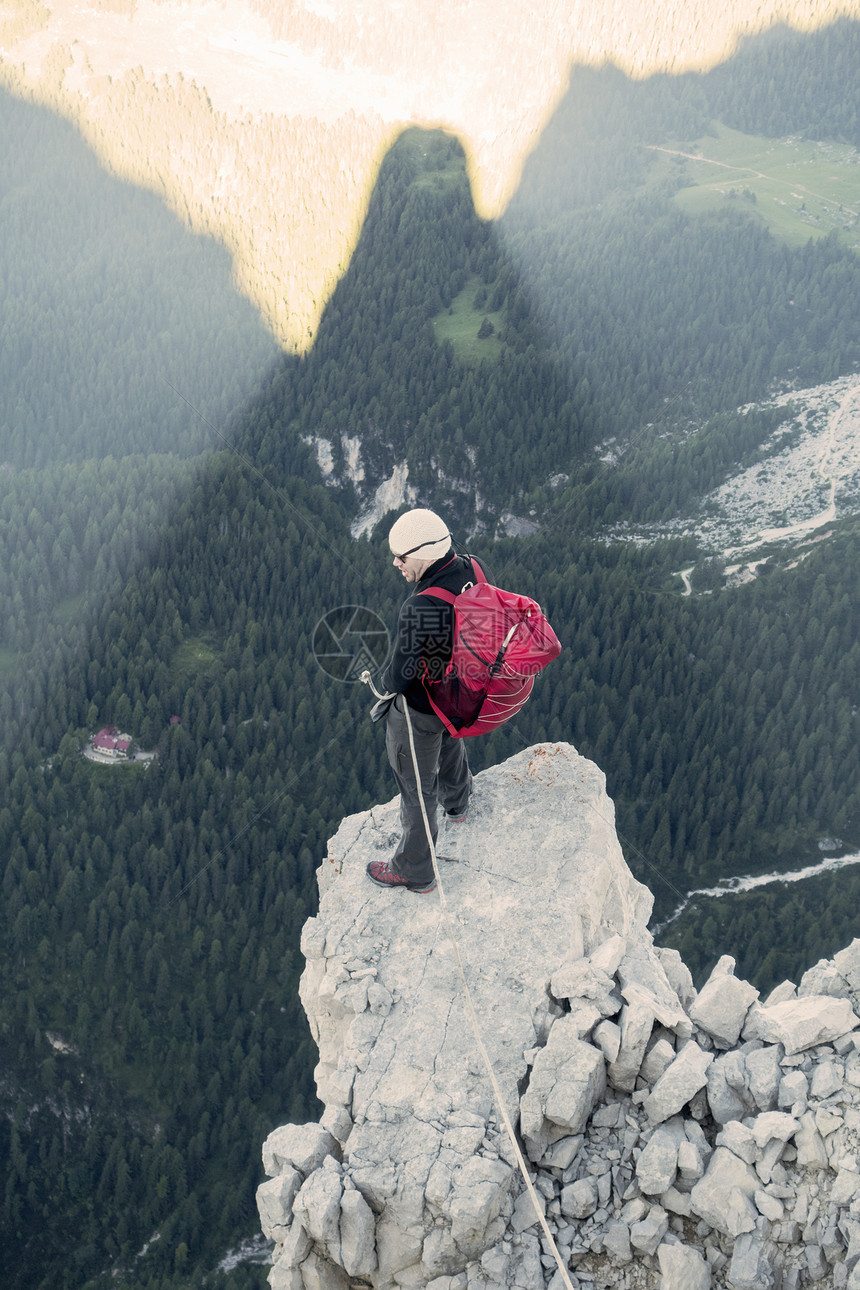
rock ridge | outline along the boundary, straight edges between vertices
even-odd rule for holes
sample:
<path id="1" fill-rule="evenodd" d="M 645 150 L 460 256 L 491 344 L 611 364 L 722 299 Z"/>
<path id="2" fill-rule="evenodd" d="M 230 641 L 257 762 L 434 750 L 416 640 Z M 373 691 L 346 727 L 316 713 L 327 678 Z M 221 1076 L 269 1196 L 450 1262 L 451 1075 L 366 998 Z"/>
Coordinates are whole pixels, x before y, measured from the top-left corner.
<path id="1" fill-rule="evenodd" d="M 647 927 L 652 899 L 624 862 L 602 773 L 567 744 L 537 745 L 478 775 L 469 818 L 439 831 L 440 868 L 469 987 L 508 1112 L 516 1124 L 543 1212 L 575 1288 L 612 1287 L 616 1290 L 801 1290 L 860 1290 L 860 940 L 761 1001 L 757 989 L 735 977 L 733 959 L 722 957 L 699 993 L 677 952 L 655 947 Z M 274 1243 L 271 1290 L 356 1290 L 419 1287 L 438 1290 L 562 1290 L 563 1282 L 506 1136 L 471 1027 L 439 897 L 380 891 L 366 881 L 364 865 L 397 842 L 398 801 L 344 819 L 319 871 L 320 910 L 304 927 L 301 996 L 321 1056 L 314 1075 L 325 1112 L 319 1124 L 281 1126 L 262 1147 L 267 1180 L 257 1190 L 262 1229 Z"/>

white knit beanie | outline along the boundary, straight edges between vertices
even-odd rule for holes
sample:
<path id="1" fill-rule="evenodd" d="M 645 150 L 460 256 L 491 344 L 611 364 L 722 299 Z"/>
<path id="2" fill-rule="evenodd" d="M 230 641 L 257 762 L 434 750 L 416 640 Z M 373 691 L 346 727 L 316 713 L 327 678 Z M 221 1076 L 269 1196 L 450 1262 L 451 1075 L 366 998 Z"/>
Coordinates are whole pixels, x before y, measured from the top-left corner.
<path id="1" fill-rule="evenodd" d="M 408 511 L 396 520 L 389 533 L 389 545 L 393 555 L 402 555 L 411 551 L 417 559 L 435 560 L 446 554 L 451 544 L 451 536 L 444 521 L 433 511 L 419 508 Z"/>

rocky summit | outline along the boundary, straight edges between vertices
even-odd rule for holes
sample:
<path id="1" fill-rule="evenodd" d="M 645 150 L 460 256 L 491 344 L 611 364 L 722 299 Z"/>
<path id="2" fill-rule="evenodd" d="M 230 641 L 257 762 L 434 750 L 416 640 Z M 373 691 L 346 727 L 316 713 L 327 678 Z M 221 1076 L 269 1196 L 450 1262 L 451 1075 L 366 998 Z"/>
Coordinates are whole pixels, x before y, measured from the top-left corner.
<path id="1" fill-rule="evenodd" d="M 535 746 L 478 776 L 467 821 L 442 826 L 437 846 L 445 897 L 378 889 L 364 875 L 367 861 L 390 854 L 398 835 L 398 800 L 344 820 L 319 871 L 320 911 L 304 927 L 301 996 L 320 1055 L 315 1080 L 325 1111 L 320 1123 L 281 1126 L 263 1144 L 266 1180 L 257 1191 L 262 1229 L 274 1243 L 271 1290 L 346 1290 L 424 1287 L 431 1290 L 555 1290 L 612 1287 L 616 1290 L 800 1290 L 860 1290 L 860 940 L 761 1001 L 754 986 L 735 977 L 733 959 L 722 958 L 699 993 L 677 952 L 655 947 L 647 927 L 652 897 L 625 866 L 602 773 L 566 743 Z M 483 1042 L 530 1173 L 534 1195 L 527 1191 L 471 1021 L 457 960 L 462 964 Z M 562 1274 L 536 1209 L 534 1196 L 565 1268 Z"/>

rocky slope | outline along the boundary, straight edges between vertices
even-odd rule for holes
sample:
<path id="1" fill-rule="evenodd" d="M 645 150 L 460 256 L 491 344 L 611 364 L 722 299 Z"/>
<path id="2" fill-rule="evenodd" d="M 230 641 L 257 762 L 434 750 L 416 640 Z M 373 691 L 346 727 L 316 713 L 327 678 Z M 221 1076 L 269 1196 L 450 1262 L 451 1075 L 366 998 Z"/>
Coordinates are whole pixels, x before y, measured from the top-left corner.
<path id="1" fill-rule="evenodd" d="M 456 939 L 488 1052 L 529 1164 L 539 1205 L 563 1259 L 569 1286 L 678 1290 L 860 1287 L 860 941 L 760 1001 L 754 987 L 734 977 L 732 959 L 722 959 L 699 994 L 677 953 L 654 947 L 647 925 L 652 900 L 623 862 L 602 774 L 567 744 L 537 746 L 478 776 L 469 819 L 440 834 L 441 871 L 451 918 L 450 930 L 439 897 L 380 891 L 364 875 L 365 862 L 390 849 L 397 834 L 397 800 L 344 821 L 320 870 L 321 912 L 304 927 L 302 997 L 321 1056 L 315 1076 L 325 1111 L 320 1124 L 282 1126 L 262 1148 L 267 1180 L 257 1192 L 263 1230 L 275 1243 L 272 1290 L 343 1290 L 427 1287 L 433 1290 L 561 1289 L 565 1284 L 507 1139 L 467 1012 L 449 931 Z"/>

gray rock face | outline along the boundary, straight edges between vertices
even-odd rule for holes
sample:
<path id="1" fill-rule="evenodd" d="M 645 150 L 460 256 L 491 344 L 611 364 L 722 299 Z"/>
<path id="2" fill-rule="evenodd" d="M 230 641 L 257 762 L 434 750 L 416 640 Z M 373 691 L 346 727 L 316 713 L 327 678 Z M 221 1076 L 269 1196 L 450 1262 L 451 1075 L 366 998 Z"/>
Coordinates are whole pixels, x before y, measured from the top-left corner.
<path id="1" fill-rule="evenodd" d="M 855 1006 L 860 1000 L 860 941 L 806 973 L 799 989 L 786 981 L 761 1004 L 753 987 L 735 978 L 733 961 L 721 960 L 699 995 L 676 951 L 654 949 L 646 924 L 651 900 L 623 863 L 600 773 L 564 744 L 536 747 L 477 777 L 469 821 L 439 836 L 442 876 L 460 955 L 505 1108 L 520 1132 L 537 1203 L 525 1187 L 466 1009 L 455 956 L 438 897 L 379 890 L 363 875 L 366 861 L 390 853 L 398 832 L 396 801 L 344 821 L 319 872 L 320 912 L 304 929 L 301 995 L 318 1048 L 317 1087 L 326 1109 L 319 1125 L 286 1125 L 272 1132 L 262 1149 L 268 1180 L 257 1189 L 261 1226 L 274 1245 L 271 1290 L 591 1290 L 803 1290 L 860 1290 L 860 1040 Z M 559 1270 L 545 1224 L 567 1272 Z"/>

